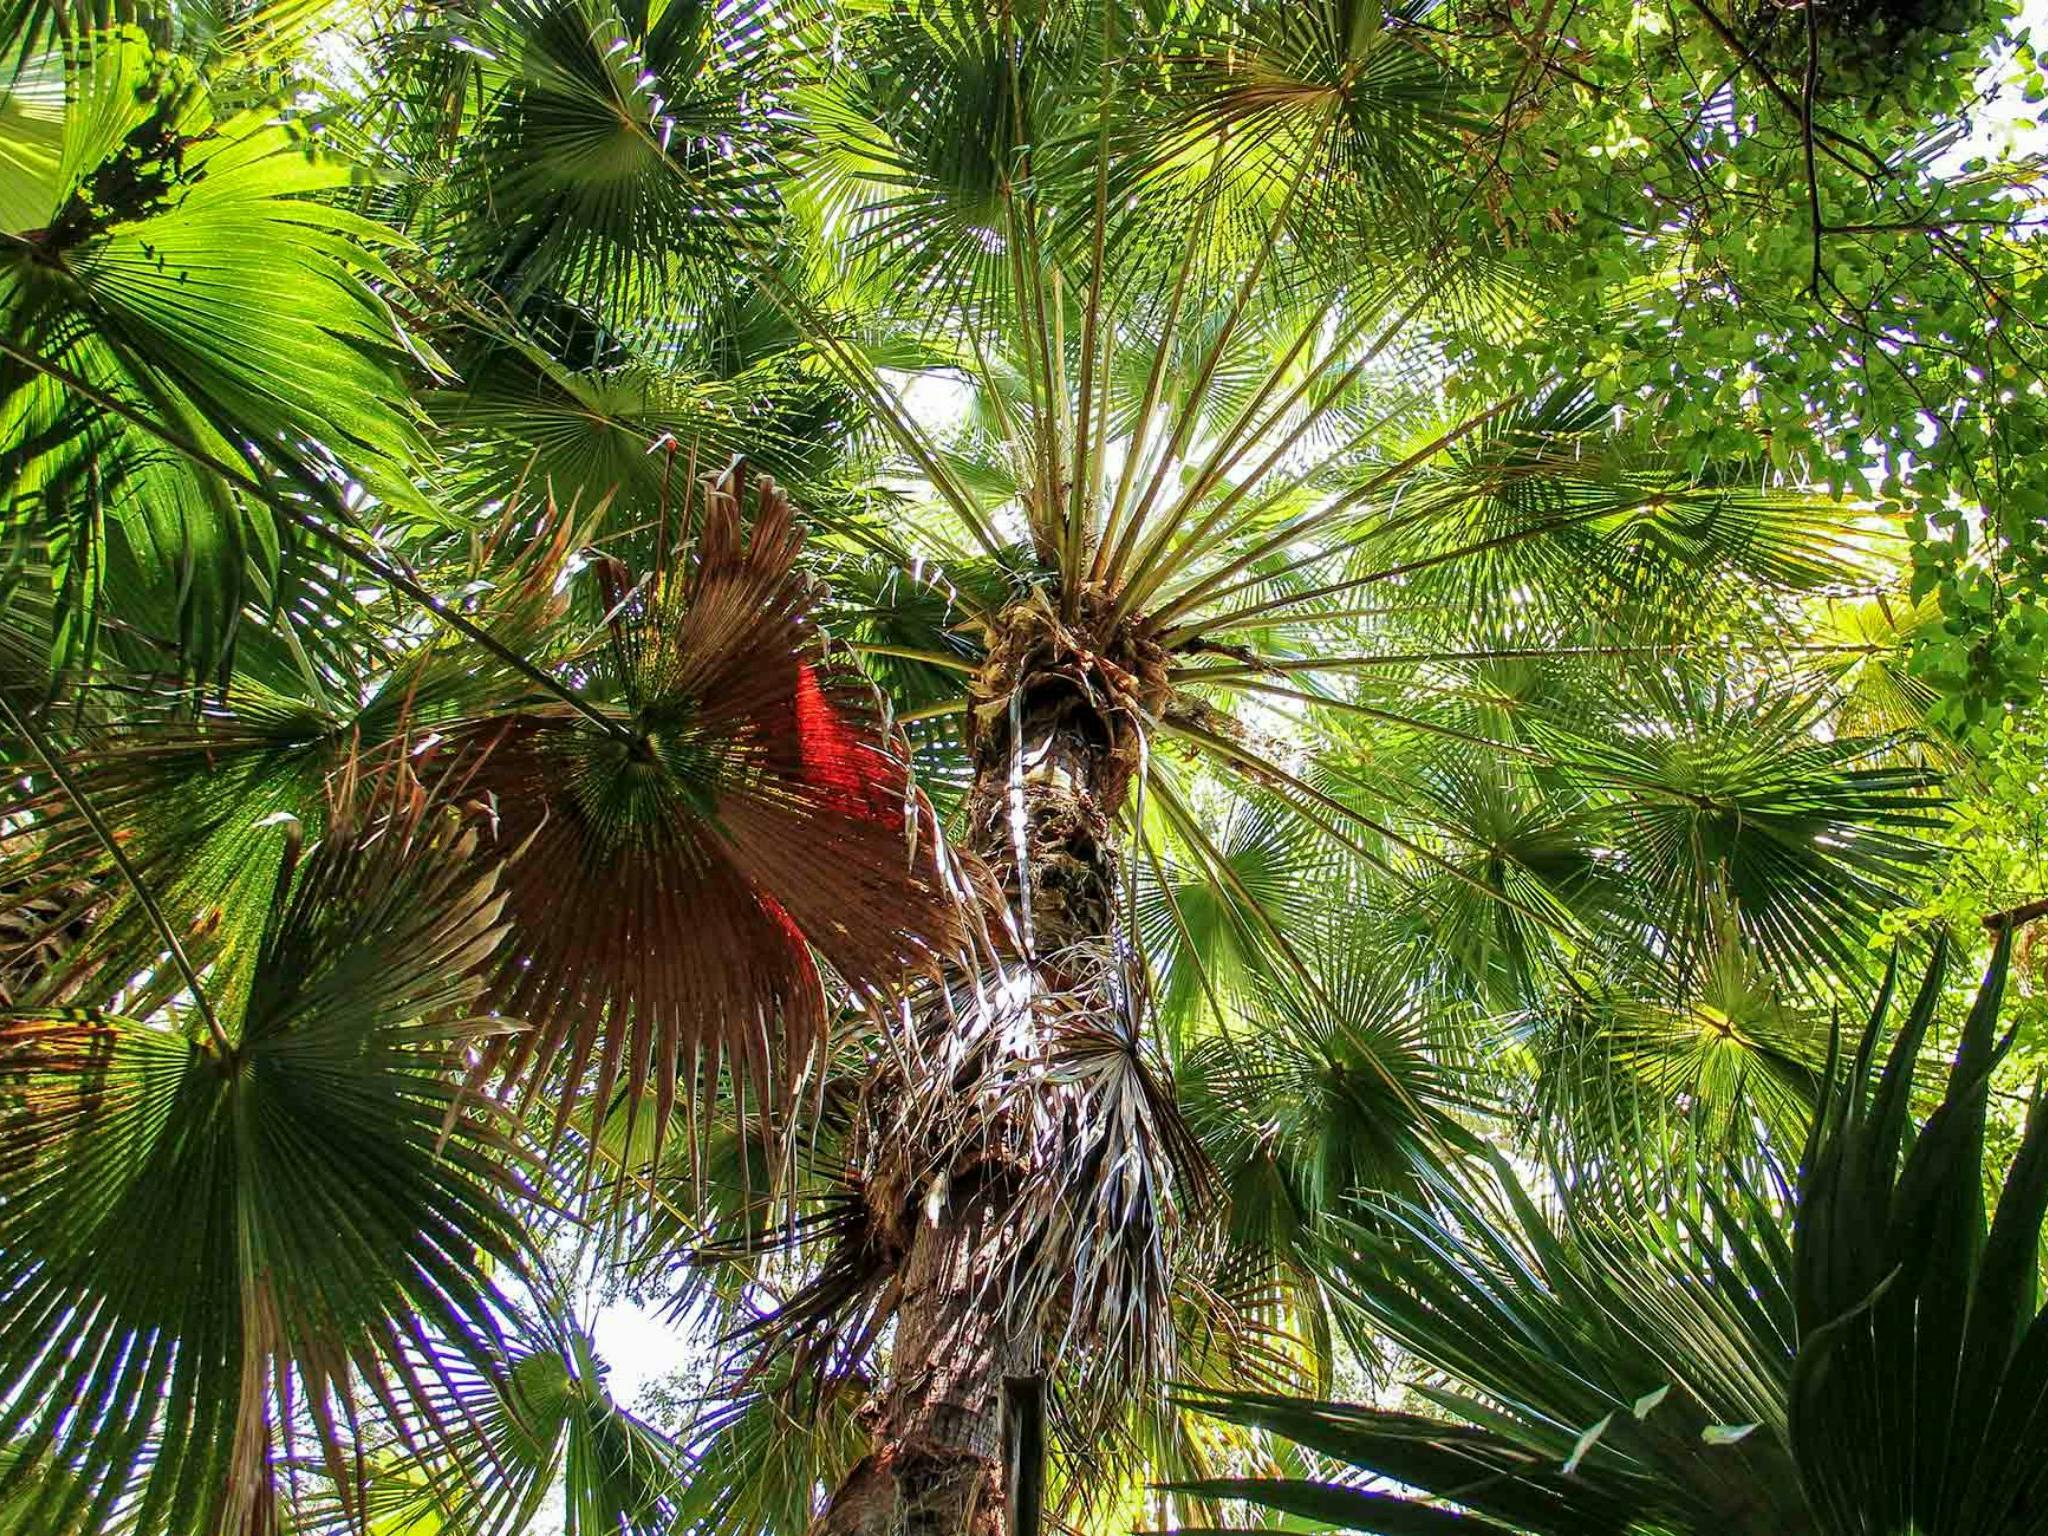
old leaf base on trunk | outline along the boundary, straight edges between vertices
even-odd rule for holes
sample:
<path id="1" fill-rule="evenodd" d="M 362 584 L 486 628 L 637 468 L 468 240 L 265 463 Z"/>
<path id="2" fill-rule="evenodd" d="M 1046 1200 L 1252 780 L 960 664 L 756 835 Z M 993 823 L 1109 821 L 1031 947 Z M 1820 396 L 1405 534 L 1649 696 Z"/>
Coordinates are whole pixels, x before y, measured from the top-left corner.
<path id="1" fill-rule="evenodd" d="M 817 1523 L 822 1536 L 1011 1536 L 1003 1465 L 1005 1382 L 1032 1384 L 1013 1394 L 1017 1412 L 1042 1413 L 1043 1395 L 1036 1385 L 1051 1365 L 1047 1307 L 1061 1285 L 1020 1285 L 1020 1268 L 1063 1261 L 1026 1238 L 1016 1205 L 1022 1190 L 1059 1156 L 1041 1132 L 1060 1119 L 1017 1093 L 1049 1050 L 1034 999 L 1103 985 L 1098 958 L 1110 943 L 1118 878 L 1112 826 L 1140 766 L 1142 718 L 1165 697 L 1165 657 L 1131 633 L 1101 643 L 1036 604 L 1020 604 L 1003 617 L 971 699 L 975 778 L 967 806 L 970 848 L 995 876 L 1006 906 L 1012 970 L 1028 994 L 1015 1008 L 1025 1027 L 992 1028 L 936 1058 L 952 1065 L 938 1080 L 901 1083 L 896 1094 L 931 1098 L 1003 1084 L 988 1106 L 909 1115 L 897 1123 L 952 1126 L 934 1145 L 898 1149 L 919 1173 L 870 1185 L 878 1228 L 892 1229 L 900 1252 L 890 1381 L 870 1406 L 874 1447 L 834 1492 Z M 1012 1437 L 1026 1446 L 1043 1446 L 1042 1423 Z M 926 1036 L 944 1038 L 949 1021 L 932 1018 Z M 985 994 L 988 977 L 964 989 Z"/>

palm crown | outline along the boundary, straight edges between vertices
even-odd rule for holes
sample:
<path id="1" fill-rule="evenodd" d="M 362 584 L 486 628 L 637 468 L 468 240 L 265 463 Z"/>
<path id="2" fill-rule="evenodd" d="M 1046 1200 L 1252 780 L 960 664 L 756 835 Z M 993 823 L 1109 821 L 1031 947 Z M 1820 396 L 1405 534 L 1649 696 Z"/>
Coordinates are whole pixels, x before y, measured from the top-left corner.
<path id="1" fill-rule="evenodd" d="M 574 1529 L 793 1528 L 858 1529 L 996 1530 L 1113 1515 L 1144 1476 L 1203 1477 L 1241 1452 L 1166 1385 L 1316 1389 L 1369 1338 L 1332 1278 L 1329 1216 L 1364 1194 L 1418 1198 L 1513 1108 L 1537 1148 L 1630 1199 L 1665 1160 L 1712 1162 L 1798 1138 L 1825 1082 L 1826 1007 L 1864 979 L 1870 934 L 1929 859 L 1940 812 L 1892 587 L 1897 530 L 1883 515 L 1772 473 L 1760 443 L 1687 459 L 1583 390 L 1572 358 L 1515 390 L 1445 360 L 1538 329 L 1546 295 L 1483 196 L 1498 81 L 1419 7 L 517 4 L 108 16 L 28 4 L 8 90 L 0 428 L 12 546 L 0 704 L 18 771 L 7 810 L 4 1078 L 0 1493 L 30 1529 L 244 1530 L 384 1519 L 515 1530 L 561 1476 Z M 723 1399 L 675 1439 L 610 1401 L 561 1274 L 569 1229 L 578 1249 L 729 1332 Z"/>

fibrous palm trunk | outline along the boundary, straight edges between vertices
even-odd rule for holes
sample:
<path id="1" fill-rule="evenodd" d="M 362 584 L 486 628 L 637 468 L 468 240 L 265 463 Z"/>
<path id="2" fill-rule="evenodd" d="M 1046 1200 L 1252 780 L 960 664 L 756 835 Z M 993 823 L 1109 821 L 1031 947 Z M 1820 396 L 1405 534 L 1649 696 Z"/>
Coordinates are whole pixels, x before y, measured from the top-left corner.
<path id="1" fill-rule="evenodd" d="M 826 1536 L 1011 1536 L 1003 1465 L 1005 1399 L 1039 1412 L 1051 1341 L 1043 1304 L 1018 1304 L 1019 1293 L 1042 1300 L 1060 1290 L 1058 1277 L 1019 1281 L 1019 1266 L 1061 1262 L 1029 1236 L 1018 1216 L 1019 1195 L 1061 1156 L 1044 1136 L 964 1115 L 951 1122 L 976 1124 L 978 1133 L 932 1151 L 944 1170 L 919 1190 L 916 1213 L 903 1232 L 890 1378 L 873 1405 L 873 1449 L 833 1496 L 819 1524 Z M 1131 671 L 1084 647 L 1040 609 L 1015 614 L 976 686 L 974 781 L 968 803 L 970 850 L 997 876 L 1032 997 L 1064 998 L 1103 984 L 1099 958 L 1110 945 L 1119 873 L 1110 827 L 1136 772 L 1139 750 Z M 1036 1026 L 992 1031 L 977 1061 L 950 1080 L 907 1084 L 911 1094 L 945 1095 L 999 1076 L 1026 1081 L 1051 1048 L 1046 1031 Z M 1011 1095 L 1000 1114 L 1021 1121 L 1035 1109 Z M 1033 1426 L 1013 1426 L 1027 1446 L 1041 1443 Z"/>

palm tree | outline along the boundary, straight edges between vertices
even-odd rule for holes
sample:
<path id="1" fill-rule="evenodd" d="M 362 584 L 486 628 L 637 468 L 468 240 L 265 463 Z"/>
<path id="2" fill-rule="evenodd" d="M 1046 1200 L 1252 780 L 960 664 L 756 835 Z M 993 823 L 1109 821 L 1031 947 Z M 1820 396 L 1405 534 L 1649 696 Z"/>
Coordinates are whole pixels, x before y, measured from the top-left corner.
<path id="1" fill-rule="evenodd" d="M 2013 932 L 2002 926 L 1937 1107 L 1917 1123 L 1912 1108 L 1918 1051 L 1937 1015 L 1947 948 L 1940 943 L 1875 1076 L 1872 1069 L 1888 1026 L 1889 974 L 1861 1042 L 1816 1119 L 1795 1187 L 1754 1188 L 1701 1214 L 1616 1233 L 1579 1197 L 1547 1215 L 1504 1163 L 1487 1188 L 1444 1187 L 1441 1199 L 1394 1210 L 1387 1229 L 1355 1232 L 1347 1294 L 1442 1383 L 1421 1390 L 1439 1416 L 1272 1397 L 1221 1399 L 1216 1411 L 1295 1439 L 1354 1472 L 1327 1480 L 1216 1482 L 1199 1491 L 1247 1497 L 1316 1521 L 1363 1531 L 1844 1531 L 2005 1532 L 2041 1529 L 2041 1352 L 2048 1347 L 2048 1314 L 2038 1310 L 2038 1249 L 2048 1198 L 2048 1116 L 2037 1093 L 1987 1228 L 1983 1166 L 1992 1073 L 2016 1037 L 1998 1026 Z"/>
<path id="2" fill-rule="evenodd" d="M 0 453 L 8 480 L 6 880 L 25 916 L 4 970 L 0 1435 L 29 1529 L 254 1530 L 397 1509 L 457 1530 L 515 1530 L 565 1468 L 576 1529 L 787 1528 L 822 1484 L 824 1531 L 1017 1531 L 1113 1504 L 1146 1469 L 1199 1475 L 1215 1448 L 1165 1383 L 1325 1387 L 1336 1351 L 1322 1217 L 1363 1192 L 1420 1192 L 1503 1107 L 1609 1184 L 1803 1122 L 1824 1082 L 1824 1005 L 1863 974 L 1868 934 L 1926 861 L 1938 818 L 1890 632 L 1839 633 L 1838 611 L 1893 584 L 1892 529 L 1868 511 L 1773 479 L 1756 451 L 1681 463 L 1584 396 L 1566 359 L 1541 391 L 1478 396 L 1444 364 L 1449 337 L 1525 332 L 1543 301 L 1474 214 L 1487 92 L 1419 11 L 1360 6 L 811 7 L 518 0 L 508 4 L 108 17 L 31 5 L 5 108 L 25 133 L 0 276 Z M 737 1395 L 680 1445 L 610 1401 L 545 1247 L 566 1213 L 608 1258 L 738 1326 Z"/>

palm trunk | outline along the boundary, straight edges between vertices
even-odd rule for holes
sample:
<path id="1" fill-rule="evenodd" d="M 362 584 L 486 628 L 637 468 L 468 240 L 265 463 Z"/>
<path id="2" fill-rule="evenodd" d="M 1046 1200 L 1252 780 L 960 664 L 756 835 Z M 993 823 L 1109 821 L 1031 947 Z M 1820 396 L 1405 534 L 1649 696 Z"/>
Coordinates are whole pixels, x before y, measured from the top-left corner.
<path id="1" fill-rule="evenodd" d="M 1005 1273 L 1018 1257 L 1010 1200 L 1034 1170 L 997 1150 L 969 1152 L 954 1159 L 942 1194 L 916 1212 L 898 1272 L 901 1284 L 889 1381 L 877 1399 L 872 1450 L 833 1496 L 818 1526 L 822 1536 L 1011 1536 L 1003 1468 L 1005 1382 L 1032 1383 L 1046 1374 L 1048 1342 L 1036 1321 L 1011 1319 L 1000 1304 Z M 984 700 L 969 807 L 971 849 L 1000 880 L 1039 988 L 1054 993 L 1087 984 L 1075 957 L 1100 952 L 1110 932 L 1118 874 L 1109 828 L 1133 775 L 1134 735 L 1104 714 L 1101 702 L 1053 670 L 1004 669 L 999 655 L 977 690 Z M 1042 1445 L 1042 1426 L 1029 1425 L 1012 1439 L 1025 1447 Z M 1042 1404 L 1042 1393 L 1028 1386 L 1009 1394 L 1014 1402 Z"/>
<path id="2" fill-rule="evenodd" d="M 1040 1369 L 1038 1340 L 1015 1336 L 989 1302 L 990 1286 L 1008 1257 L 1000 1219 L 1000 1199 L 953 1197 L 936 1221 L 921 1223 L 905 1264 L 890 1379 L 874 1430 L 873 1449 L 832 1498 L 821 1527 L 836 1536 L 1005 1536 L 1004 1493 L 1001 1465 L 1001 1408 L 1004 1377 Z"/>

